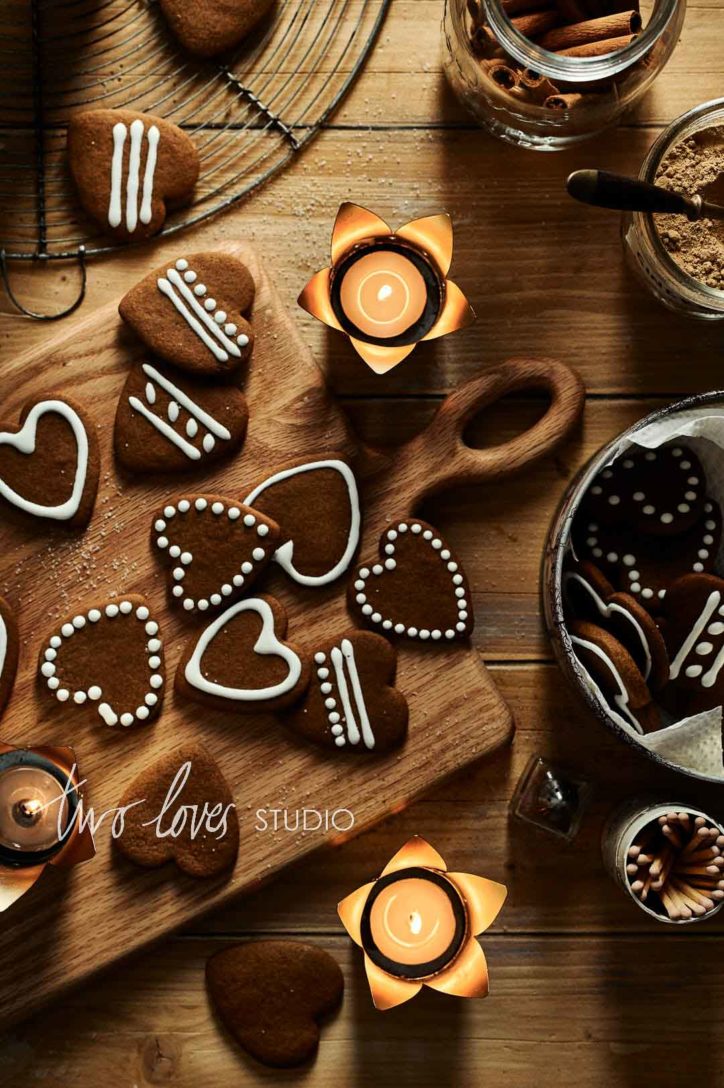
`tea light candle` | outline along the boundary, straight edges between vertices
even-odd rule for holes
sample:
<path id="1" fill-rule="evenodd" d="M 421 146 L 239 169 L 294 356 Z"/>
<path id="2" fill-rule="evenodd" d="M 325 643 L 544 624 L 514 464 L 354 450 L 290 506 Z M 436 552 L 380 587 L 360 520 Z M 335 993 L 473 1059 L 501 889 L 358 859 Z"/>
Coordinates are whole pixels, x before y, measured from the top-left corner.
<path id="1" fill-rule="evenodd" d="M 76 803 L 75 789 L 67 772 L 44 756 L 28 750 L 16 749 L 0 755 L 0 861 L 13 866 L 38 865 L 62 849 Z"/>
<path id="2" fill-rule="evenodd" d="M 438 318 L 444 301 L 444 281 L 425 254 L 411 245 L 392 239 L 378 239 L 360 243 L 333 268 L 330 280 L 330 295 L 333 310 L 343 329 L 355 338 L 367 343 L 394 346 L 415 344 L 431 330 Z"/>
<path id="3" fill-rule="evenodd" d="M 442 874 L 420 868 L 411 868 L 379 878 L 367 901 L 362 919 L 362 943 L 369 957 L 386 971 L 399 977 L 418 979 L 432 975 L 449 965 L 457 954 L 466 936 L 467 924 L 465 906 L 457 890 Z"/>

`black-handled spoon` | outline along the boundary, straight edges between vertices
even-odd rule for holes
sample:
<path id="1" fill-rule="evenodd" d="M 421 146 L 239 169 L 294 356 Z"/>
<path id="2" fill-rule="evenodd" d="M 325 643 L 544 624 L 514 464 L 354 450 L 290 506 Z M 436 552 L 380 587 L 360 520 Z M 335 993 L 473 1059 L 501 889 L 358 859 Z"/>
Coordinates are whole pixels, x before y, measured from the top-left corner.
<path id="1" fill-rule="evenodd" d="M 686 215 L 689 220 L 694 221 L 704 218 L 724 220 L 724 206 L 709 202 L 698 195 L 688 197 L 641 180 L 598 170 L 578 170 L 567 178 L 567 191 L 572 197 L 586 204 L 615 210 Z"/>

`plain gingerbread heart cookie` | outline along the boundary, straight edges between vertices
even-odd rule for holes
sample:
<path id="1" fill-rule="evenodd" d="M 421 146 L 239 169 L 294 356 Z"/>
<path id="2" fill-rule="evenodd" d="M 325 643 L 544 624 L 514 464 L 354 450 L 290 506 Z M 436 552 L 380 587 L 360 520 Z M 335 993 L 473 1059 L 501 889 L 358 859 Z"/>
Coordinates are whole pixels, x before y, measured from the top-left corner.
<path id="1" fill-rule="evenodd" d="M 469 585 L 460 562 L 435 528 L 417 519 L 410 519 L 396 523 L 382 535 L 379 544 L 380 561 L 359 567 L 348 589 L 349 608 L 366 623 L 374 625 L 386 633 L 427 641 L 463 639 L 469 637 L 474 627 L 474 617 Z"/>
<path id="2" fill-rule="evenodd" d="M 613 714 L 624 724 L 638 733 L 647 733 L 661 728 L 661 721 L 658 709 L 652 702 L 651 693 L 636 663 L 623 645 L 611 633 L 591 622 L 577 621 L 570 625 L 569 633 L 574 653 L 595 683 Z"/>
<path id="3" fill-rule="evenodd" d="M 207 252 L 181 257 L 155 270 L 133 287 L 119 303 L 119 314 L 150 350 L 173 366 L 194 374 L 212 377 L 225 376 L 237 371 L 250 357 L 253 344 L 253 330 L 245 315 L 249 314 L 254 300 L 255 286 L 251 275 L 244 264 L 232 256 L 217 252 Z"/>
<path id="4" fill-rule="evenodd" d="M 345 981 L 337 962 L 323 950 L 307 943 L 287 940 L 266 940 L 249 942 L 220 950 L 207 961 L 206 978 L 209 995 L 224 1025 L 240 1045 L 257 1060 L 272 1067 L 291 1067 L 300 1065 L 315 1056 L 320 1040 L 319 1022 L 337 1009 L 342 1002 Z"/>
<path id="5" fill-rule="evenodd" d="M 13 508 L 32 518 L 83 528 L 91 518 L 97 490 L 100 463 L 98 445 L 94 427 L 81 408 L 66 397 L 46 395 L 34 398 L 25 404 L 21 413 L 19 425 L 0 423 L 0 497 Z"/>
<path id="6" fill-rule="evenodd" d="M 167 563 L 169 568 L 169 591 L 173 600 L 189 612 L 205 612 L 227 603 L 248 590 L 271 560 L 279 534 L 279 527 L 273 521 L 257 511 L 219 495 L 191 495 L 174 498 L 158 511 L 153 522 L 152 539 L 157 556 Z"/>
<path id="7" fill-rule="evenodd" d="M 136 240 L 152 236 L 160 230 L 166 218 L 167 209 L 181 205 L 190 199 L 199 174 L 199 155 L 190 137 L 174 124 L 155 116 L 128 109 L 96 109 L 73 114 L 68 129 L 68 158 L 70 170 L 83 208 L 103 229 L 121 241 Z"/>
<path id="8" fill-rule="evenodd" d="M 9 604 L 4 598 L 0 597 L 0 716 L 4 710 L 11 695 L 16 675 L 19 655 L 19 636 L 17 624 L 14 614 Z"/>
<path id="9" fill-rule="evenodd" d="M 68 616 L 64 622 L 58 622 L 40 652 L 39 672 L 42 683 L 59 702 L 92 708 L 103 723 L 109 726 L 129 727 L 149 723 L 160 714 L 165 684 L 165 670 L 159 628 L 142 596 L 128 595 Z"/>
<path id="10" fill-rule="evenodd" d="M 394 687 L 397 653 L 387 640 L 373 633 L 350 630 L 318 647 L 313 654 L 313 673 L 308 692 L 303 702 L 286 713 L 283 720 L 291 730 L 316 744 L 333 750 L 354 753 L 382 753 L 401 744 L 406 738 L 409 713 L 405 696 Z"/>
<path id="11" fill-rule="evenodd" d="M 724 705 L 724 586 L 724 580 L 712 574 L 690 574 L 681 578 L 672 585 L 666 595 L 662 617 L 662 627 L 671 659 L 670 682 L 661 695 L 662 704 L 679 718 Z"/>
<path id="12" fill-rule="evenodd" d="M 200 0 L 160 0 L 160 7 L 172 31 L 183 47 L 196 56 L 213 57 L 239 44 L 261 20 L 273 5 L 274 0 L 215 0 L 214 4 Z"/>
<path id="13" fill-rule="evenodd" d="M 282 542 L 275 553 L 275 560 L 292 579 L 303 586 L 316 587 L 330 584 L 344 573 L 351 563 L 359 543 L 361 520 L 359 494 L 355 476 L 348 462 L 339 456 L 332 455 L 311 460 L 300 460 L 277 470 L 256 485 L 245 498 L 245 503 L 265 513 L 280 525 Z"/>
<path id="14" fill-rule="evenodd" d="M 310 675 L 310 662 L 303 650 L 283 640 L 287 626 L 286 611 L 277 600 L 265 596 L 241 600 L 223 612 L 186 646 L 176 673 L 176 689 L 184 696 L 221 709 L 250 713 L 277 709 L 289 705 L 301 696 L 308 686 Z"/>
<path id="15" fill-rule="evenodd" d="M 232 868 L 237 858 L 239 842 L 239 825 L 237 811 L 228 785 L 217 763 L 201 744 L 180 747 L 161 758 L 135 779 L 119 803 L 120 808 L 126 808 L 123 831 L 116 840 L 118 849 L 132 862 L 145 868 L 156 868 L 173 861 L 181 871 L 195 878 L 213 878 Z"/>
<path id="16" fill-rule="evenodd" d="M 114 429 L 114 452 L 117 463 L 131 473 L 183 473 L 200 467 L 205 468 L 237 451 L 243 444 L 247 432 L 248 412 L 246 398 L 239 388 L 230 384 L 215 384 L 187 375 L 180 377 L 164 364 L 155 361 L 140 364 L 130 371 L 117 405 Z"/>

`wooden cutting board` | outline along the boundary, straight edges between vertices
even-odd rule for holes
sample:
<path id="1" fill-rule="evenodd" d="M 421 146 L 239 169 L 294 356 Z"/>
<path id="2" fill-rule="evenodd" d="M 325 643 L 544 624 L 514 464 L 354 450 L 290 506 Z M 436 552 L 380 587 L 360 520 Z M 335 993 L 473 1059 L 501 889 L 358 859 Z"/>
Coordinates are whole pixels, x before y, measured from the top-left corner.
<path id="1" fill-rule="evenodd" d="M 112 453 L 113 418 L 129 366 L 148 354 L 122 325 L 114 305 L 98 312 L 70 334 L 60 334 L 43 350 L 4 362 L 2 418 L 12 421 L 27 397 L 58 391 L 77 399 L 96 422 L 101 450 L 101 479 L 94 517 L 84 534 L 19 524 L 3 514 L 0 590 L 16 609 L 21 628 L 21 661 L 15 690 L 0 729 L 2 739 L 23 746 L 40 743 L 73 745 L 87 786 L 86 801 L 98 813 L 115 805 L 134 777 L 150 762 L 185 741 L 201 740 L 217 758 L 233 790 L 241 820 L 241 846 L 236 869 L 227 881 L 197 882 L 171 868 L 150 872 L 133 867 L 115 853 L 107 823 L 97 835 L 97 858 L 65 874 L 49 868 L 35 887 L 0 917 L 0 1027 L 21 1018 L 54 994 L 271 876 L 336 834 L 257 830 L 257 809 L 350 809 L 357 832 L 503 743 L 512 733 L 511 715 L 472 645 L 399 645 L 398 684 L 410 702 L 410 736 L 405 747 L 384 757 L 345 757 L 324 753 L 289 736 L 272 716 L 239 716 L 205 709 L 176 697 L 171 681 L 182 647 L 199 625 L 167 608 L 164 573 L 150 552 L 151 514 L 168 495 L 195 489 L 242 497 L 250 482 L 290 459 L 332 451 L 359 455 L 364 521 L 361 557 L 376 555 L 377 538 L 389 519 L 409 514 L 424 495 L 451 484 L 500 477 L 550 450 L 570 429 L 581 411 L 581 383 L 569 370 L 553 362 L 517 361 L 452 393 L 426 431 L 391 457 L 361 449 L 279 299 L 255 252 L 244 244 L 226 248 L 246 262 L 258 283 L 254 317 L 256 345 L 246 387 L 250 410 L 249 434 L 243 452 L 226 465 L 176 478 L 124 478 L 116 471 Z M 145 593 L 162 628 L 168 674 L 167 698 L 156 724 L 126 733 L 92 725 L 84 710 L 58 704 L 36 680 L 37 650 L 60 616 L 110 595 Z M 471 451 L 461 440 L 466 421 L 480 408 L 508 392 L 531 388 L 546 388 L 552 396 L 549 411 L 531 430 L 500 447 Z M 351 625 L 344 600 L 345 580 L 326 590 L 301 590 L 274 570 L 262 588 L 282 598 L 289 612 L 289 638 L 308 646 Z M 335 923 L 335 903 L 329 903 L 329 921 Z"/>

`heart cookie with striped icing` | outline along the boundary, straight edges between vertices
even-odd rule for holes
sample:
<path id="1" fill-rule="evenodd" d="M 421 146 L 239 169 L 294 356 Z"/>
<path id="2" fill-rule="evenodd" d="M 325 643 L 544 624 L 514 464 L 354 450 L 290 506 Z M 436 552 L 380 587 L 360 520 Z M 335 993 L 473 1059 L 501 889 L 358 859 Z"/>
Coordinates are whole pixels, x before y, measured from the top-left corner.
<path id="1" fill-rule="evenodd" d="M 130 727 L 148 723 L 160 714 L 165 684 L 165 667 L 159 627 L 142 595 L 129 595 L 115 600 L 110 600 L 71 615 L 57 624 L 40 652 L 39 672 L 42 683 L 58 702 L 91 709 L 107 726 Z"/>
<path id="2" fill-rule="evenodd" d="M 70 170 L 83 208 L 104 230 L 120 241 L 143 239 L 156 234 L 164 224 L 168 207 L 175 207 L 190 201 L 199 174 L 199 155 L 191 138 L 176 125 L 159 117 L 128 109 L 95 109 L 73 114 L 68 127 L 68 158 Z"/>
<path id="3" fill-rule="evenodd" d="M 156 555 L 169 564 L 169 590 L 172 600 L 189 612 L 205 612 L 230 603 L 234 598 L 247 591 L 272 558 L 279 535 L 279 525 L 257 511 L 222 496 L 210 495 L 178 496 L 157 512 L 153 522 L 152 539 Z"/>
<path id="4" fill-rule="evenodd" d="M 679 718 L 724 705 L 724 579 L 712 574 L 689 574 L 676 581 L 667 592 L 661 623 L 670 658 L 670 682 L 661 694 L 662 704 Z"/>
<path id="5" fill-rule="evenodd" d="M 114 452 L 117 463 L 126 470 L 135 474 L 154 472 L 165 473 L 180 473 L 207 466 L 229 456 L 241 448 L 247 432 L 248 412 L 246 398 L 239 388 L 231 384 L 215 384 L 187 375 L 179 375 L 166 365 L 155 361 L 141 363 L 130 371 L 117 405 L 114 429 Z"/>
<path id="6" fill-rule="evenodd" d="M 469 638 L 474 626 L 474 617 L 469 584 L 458 559 L 434 527 L 418 519 L 408 519 L 396 523 L 382 535 L 379 545 L 380 560 L 358 568 L 348 590 L 349 608 L 366 623 L 377 627 L 383 634 L 403 636 L 424 641 L 446 641 Z"/>
<path id="7" fill-rule="evenodd" d="M 124 296 L 119 306 L 119 313 L 123 319 L 155 354 L 174 366 L 194 374 L 212 377 L 232 374 L 249 360 L 253 344 L 253 330 L 247 318 L 253 304 L 255 289 L 253 278 L 244 264 L 232 256 L 216 252 L 209 252 L 180 257 L 149 274 Z"/>
<path id="8" fill-rule="evenodd" d="M 409 712 L 406 697 L 394 687 L 397 653 L 387 640 L 370 632 L 350 630 L 318 647 L 313 654 L 312 678 L 305 700 L 284 715 L 284 723 L 295 733 L 320 746 L 345 753 L 381 753 L 401 744 L 406 738 Z"/>

